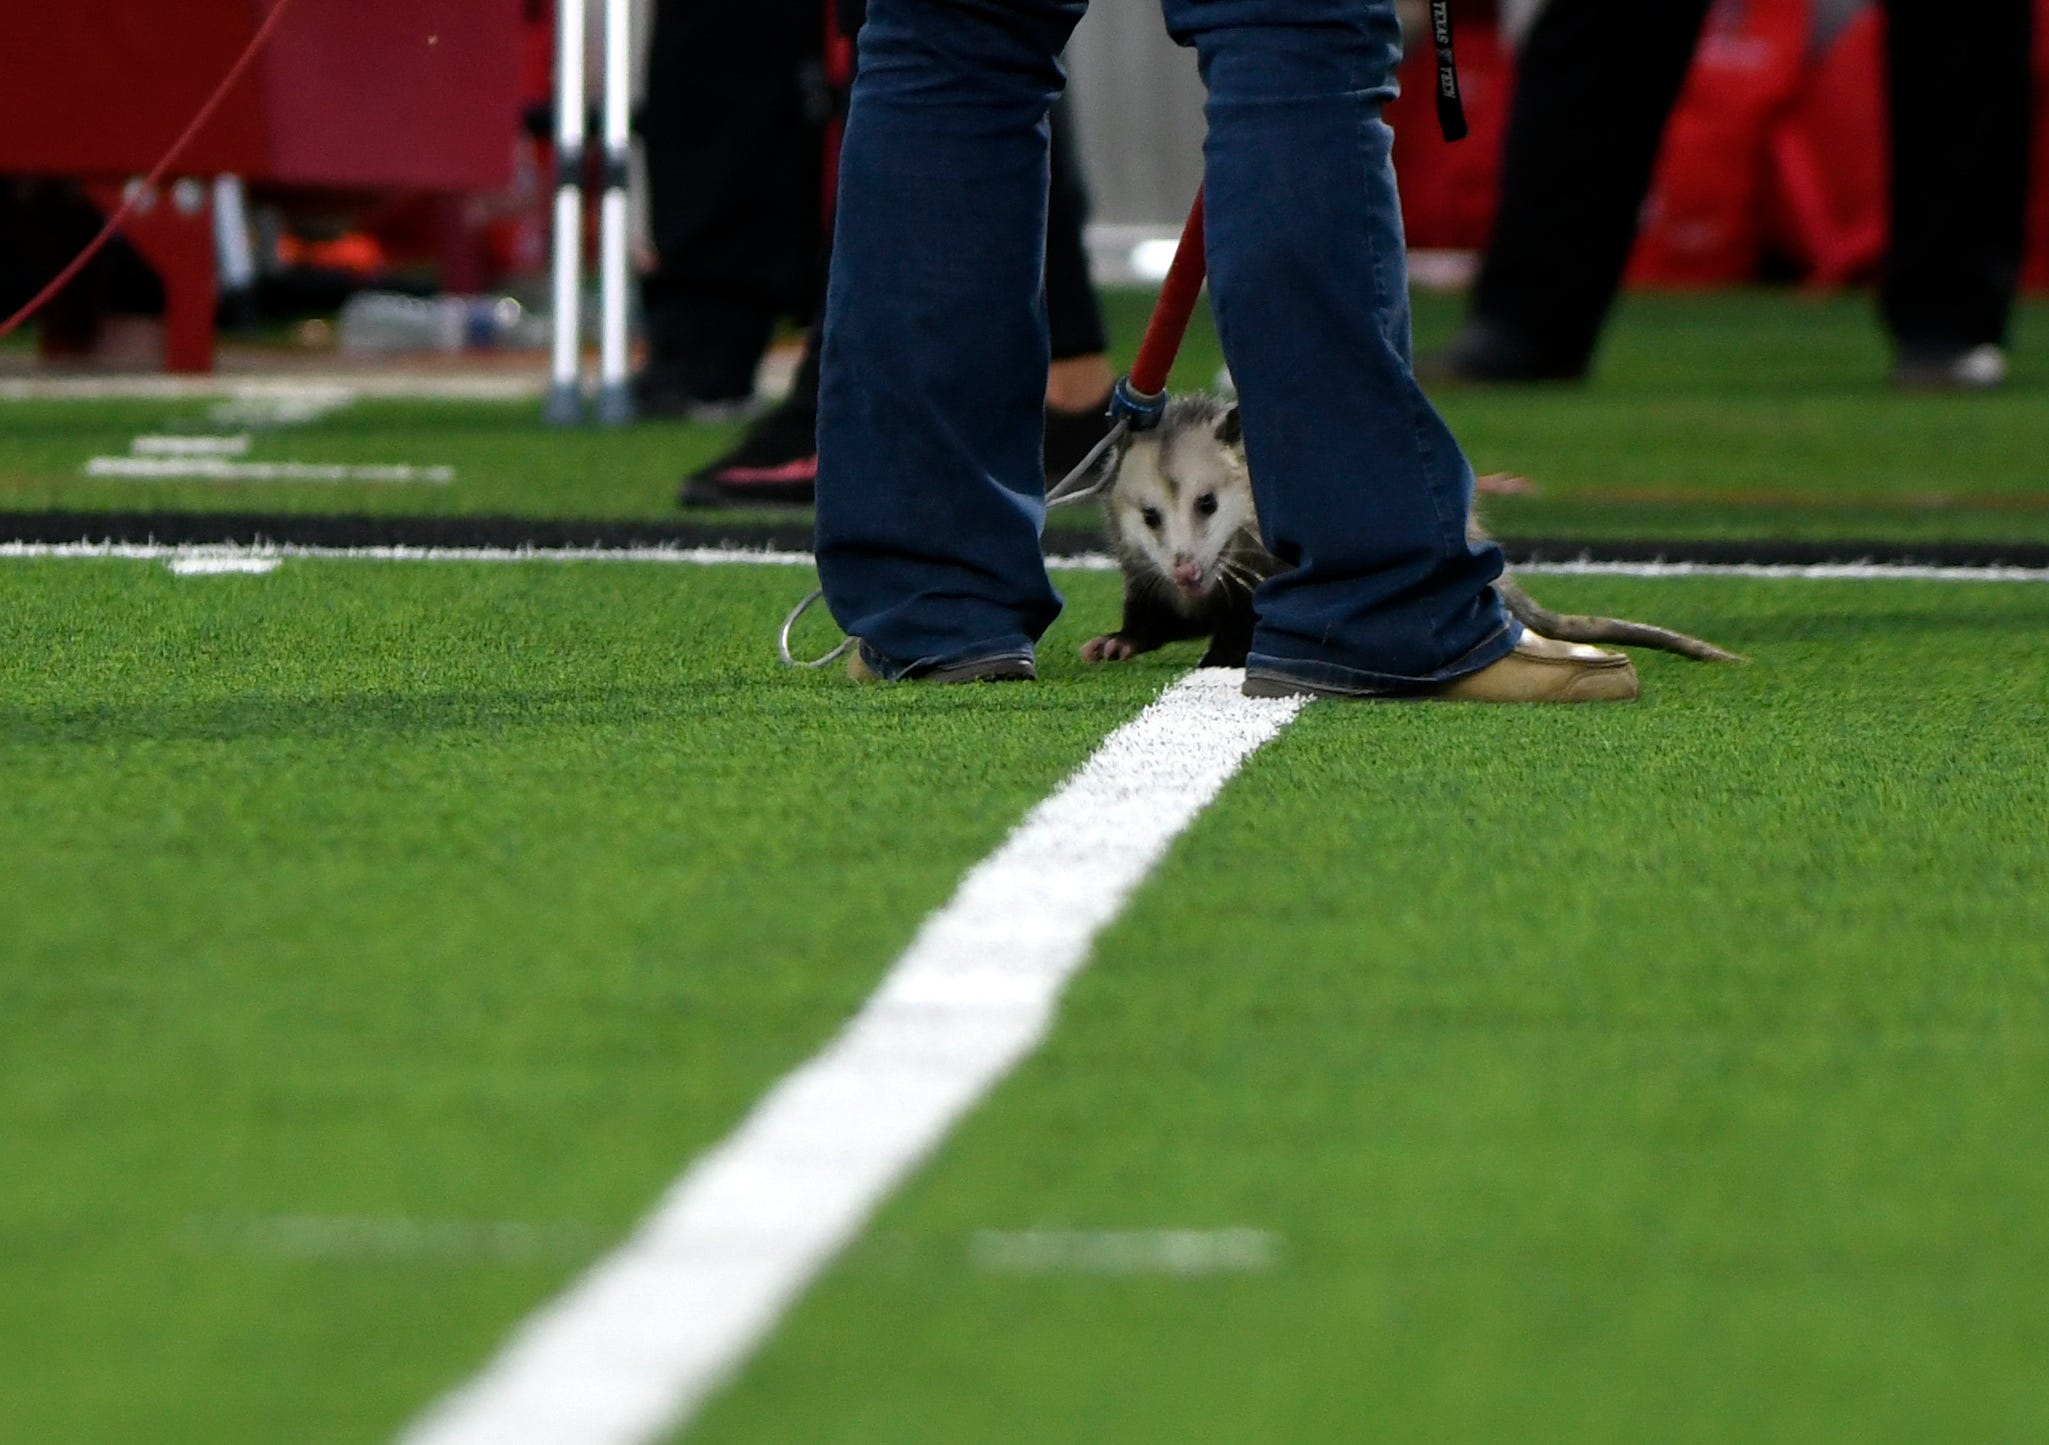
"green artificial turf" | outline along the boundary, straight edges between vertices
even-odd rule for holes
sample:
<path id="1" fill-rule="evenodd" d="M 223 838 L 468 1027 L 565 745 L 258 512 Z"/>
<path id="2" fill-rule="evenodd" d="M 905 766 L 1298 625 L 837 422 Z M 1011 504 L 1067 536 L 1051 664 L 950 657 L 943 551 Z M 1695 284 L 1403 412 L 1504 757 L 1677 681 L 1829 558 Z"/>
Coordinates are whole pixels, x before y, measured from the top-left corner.
<path id="1" fill-rule="evenodd" d="M 291 563 L 269 577 L 180 578 L 153 564 L 0 562 L 0 1149 L 0 1439 L 11 1441 L 352 1441 L 382 1438 L 488 1352 L 506 1328 L 605 1246 L 776 1077 L 827 1038 L 962 873 L 1150 692 L 1147 676 L 1067 678 L 985 694 L 857 688 L 839 675 L 789 674 L 773 662 L 772 625 L 811 581 L 805 569 Z M 1107 610 L 1111 578 L 1077 582 Z"/>
<path id="2" fill-rule="evenodd" d="M 707 1441 L 2037 1439 L 2047 1427 L 2049 1204 L 2048 590 L 2039 585 L 1535 579 L 1553 606 L 1622 611 L 1702 632 L 1756 657 L 1745 669 L 1643 656 L 1644 702 L 1583 711 L 1317 705 L 1234 781 L 1105 937 L 1047 1045 L 912 1182 L 692 1434 Z M 468 1372 L 849 1014 L 959 875 L 1198 649 L 1085 671 L 1073 649 L 1115 614 L 1115 578 L 1078 575 L 1034 688 L 866 688 L 773 665 L 770 627 L 810 579 L 800 568 L 290 562 L 269 577 L 180 578 L 142 562 L 0 563 L 0 918 L 0 1440 L 380 1439 Z M 1275 1272 L 1207 1279 L 990 1276 L 970 1260 L 978 1229 L 1269 1229 L 1283 1247 Z"/>
<path id="3" fill-rule="evenodd" d="M 2049 541 L 2049 377 L 2028 344 L 2044 313 L 2040 302 L 2023 306 L 2011 385 L 1990 397 L 1902 396 L 1885 387 L 1886 351 L 1865 299 L 1813 299 L 1779 291 L 1627 297 L 1610 329 L 1596 378 L 1589 386 L 1485 389 L 1447 385 L 1432 392 L 1482 471 L 1527 476 L 1538 491 L 1488 501 L 1491 522 L 1505 535 L 1578 537 Z M 221 430 L 209 402 L 0 403 L 0 509 L 220 510 L 653 519 L 683 517 L 673 502 L 680 477 L 729 446 L 738 429 L 658 422 L 623 431 L 545 429 L 533 405 L 368 400 L 304 426 L 259 433 L 251 459 L 454 466 L 451 485 L 105 481 L 80 475 L 90 457 L 123 454 L 141 432 Z M 1172 381 L 1180 389 L 1211 386 L 1223 357 L 1205 310 L 1192 328 Z M 1114 352 L 1122 360 L 1134 349 L 1152 301 L 1148 292 L 1116 291 L 1105 297 Z M 1416 297 L 1418 348 L 1441 346 L 1459 320 L 1460 298 L 1427 294 Z M 1062 535 L 1091 526 L 1085 509 L 1055 521 Z M 708 521 L 759 520 L 757 513 L 692 515 Z"/>
<path id="4" fill-rule="evenodd" d="M 1183 1441 L 2025 1441 L 2049 1431 L 2049 888 L 2049 593 L 2035 586 L 1531 580 L 1557 605 L 1648 614 L 1714 635 L 1758 659 L 1740 670 L 1645 658 L 1642 704 L 1584 711 L 1318 705 L 1249 765 L 1104 938 L 1046 1046 L 891 1207 L 689 1438 L 722 1442 Z M 978 1230 L 1267 1229 L 1282 1241 L 1275 1271 L 1210 1278 L 989 1274 L 973 1265 Z"/>
<path id="5" fill-rule="evenodd" d="M 1847 538 L 2000 541 L 2049 539 L 2049 381 L 2026 343 L 2042 308 L 2025 307 L 2012 380 L 2002 393 L 1973 396 L 1898 393 L 1884 382 L 1890 358 L 1866 298 L 1813 298 L 1779 293 L 1640 295 L 1626 298 L 1609 330 L 1593 381 L 1584 387 L 1439 388 L 1434 395 L 1481 472 L 1510 472 L 1535 482 L 1536 495 L 1487 499 L 1487 514 L 1498 531 L 1523 535 L 1753 539 Z M 1418 334 L 1428 345 L 1449 334 L 1446 297 L 1419 310 Z"/>
<path id="6" fill-rule="evenodd" d="M 547 428 L 539 420 L 538 403 L 363 400 L 304 425 L 273 428 L 223 427 L 209 421 L 213 402 L 0 402 L 0 509 L 167 510 L 635 518 L 676 516 L 675 493 L 683 473 L 716 455 L 737 433 L 737 427 L 654 422 L 617 430 Z M 91 457 L 126 455 L 137 434 L 250 431 L 253 446 L 245 460 L 454 467 L 456 480 L 446 485 L 373 483 L 268 483 L 94 479 L 81 474 Z"/>

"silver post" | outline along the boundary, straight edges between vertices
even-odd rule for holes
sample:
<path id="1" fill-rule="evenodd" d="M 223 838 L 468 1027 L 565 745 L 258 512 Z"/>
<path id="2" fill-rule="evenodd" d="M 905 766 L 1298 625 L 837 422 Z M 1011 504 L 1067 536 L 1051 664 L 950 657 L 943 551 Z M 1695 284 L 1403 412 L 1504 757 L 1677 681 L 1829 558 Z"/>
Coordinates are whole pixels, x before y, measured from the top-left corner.
<path id="1" fill-rule="evenodd" d="M 553 288 L 553 353 L 551 383 L 544 408 L 545 421 L 555 425 L 573 425 L 582 418 L 582 402 L 580 377 L 583 186 L 587 124 L 586 65 L 587 0 L 558 0 L 558 33 L 556 57 L 556 154 L 557 182 L 554 223 Z"/>
<path id="2" fill-rule="evenodd" d="M 634 404 L 628 373 L 630 194 L 631 175 L 630 130 L 632 86 L 632 0 L 606 0 L 604 150 L 605 184 L 602 201 L 601 267 L 602 312 L 598 417 L 602 424 L 619 425 L 633 420 Z"/>
<path id="3" fill-rule="evenodd" d="M 238 176 L 225 174 L 215 177 L 213 191 L 217 267 L 222 291 L 230 295 L 245 295 L 254 287 L 257 277 L 256 257 L 250 240 L 246 192 Z"/>

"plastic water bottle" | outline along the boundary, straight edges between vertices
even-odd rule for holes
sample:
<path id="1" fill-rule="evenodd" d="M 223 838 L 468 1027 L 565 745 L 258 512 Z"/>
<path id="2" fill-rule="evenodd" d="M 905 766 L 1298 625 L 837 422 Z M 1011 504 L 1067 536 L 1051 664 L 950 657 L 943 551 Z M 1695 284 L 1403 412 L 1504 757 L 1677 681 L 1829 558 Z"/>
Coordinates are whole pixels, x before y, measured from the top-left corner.
<path id="1" fill-rule="evenodd" d="M 448 296 L 421 298 L 393 292 L 363 291 L 347 299 L 338 318 L 339 345 L 343 353 L 353 355 L 387 355 L 428 352 L 449 354 L 509 346 L 544 345 L 548 334 L 545 321 L 529 314 L 519 301 L 509 296 Z"/>

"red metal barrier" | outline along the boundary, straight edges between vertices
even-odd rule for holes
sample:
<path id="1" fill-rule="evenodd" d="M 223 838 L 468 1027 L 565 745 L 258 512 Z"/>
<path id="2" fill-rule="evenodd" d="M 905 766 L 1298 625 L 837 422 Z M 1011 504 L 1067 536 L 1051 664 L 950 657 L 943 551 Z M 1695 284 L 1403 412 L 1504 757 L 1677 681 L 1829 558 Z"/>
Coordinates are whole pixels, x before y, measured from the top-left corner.
<path id="1" fill-rule="evenodd" d="M 523 82 L 522 0 L 297 0 L 271 44 L 179 164 L 187 182 L 231 172 L 254 184 L 338 191 L 408 189 L 458 192 L 499 188 L 510 178 Z M 0 4 L 0 172 L 76 177 L 104 208 L 130 179 L 151 169 L 220 81 L 270 8 L 266 0 L 66 0 L 56 5 Z M 206 370 L 211 365 L 214 274 L 210 185 L 173 183 L 128 230 L 129 239 L 161 272 L 169 298 L 167 359 L 173 370 Z"/>

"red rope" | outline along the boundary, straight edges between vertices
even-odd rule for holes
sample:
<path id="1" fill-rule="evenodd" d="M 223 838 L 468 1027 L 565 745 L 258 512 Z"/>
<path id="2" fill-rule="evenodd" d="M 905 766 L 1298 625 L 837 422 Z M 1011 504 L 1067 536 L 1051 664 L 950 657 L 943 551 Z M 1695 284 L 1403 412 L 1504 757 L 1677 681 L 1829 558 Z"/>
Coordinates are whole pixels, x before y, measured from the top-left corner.
<path id="1" fill-rule="evenodd" d="M 1187 219 L 1177 251 L 1158 298 L 1129 377 L 1131 387 L 1141 395 L 1152 396 L 1165 392 L 1168 375 L 1180 348 L 1206 278 L 1204 193 L 1199 190 Z"/>
<path id="2" fill-rule="evenodd" d="M 219 108 L 268 41 L 292 0 L 278 0 L 253 36 L 250 43 L 196 117 L 143 182 L 133 188 L 92 242 L 51 282 L 15 314 L 0 324 L 0 340 L 20 328 L 70 283 L 115 236 L 145 195 L 155 191 L 160 182 Z"/>

